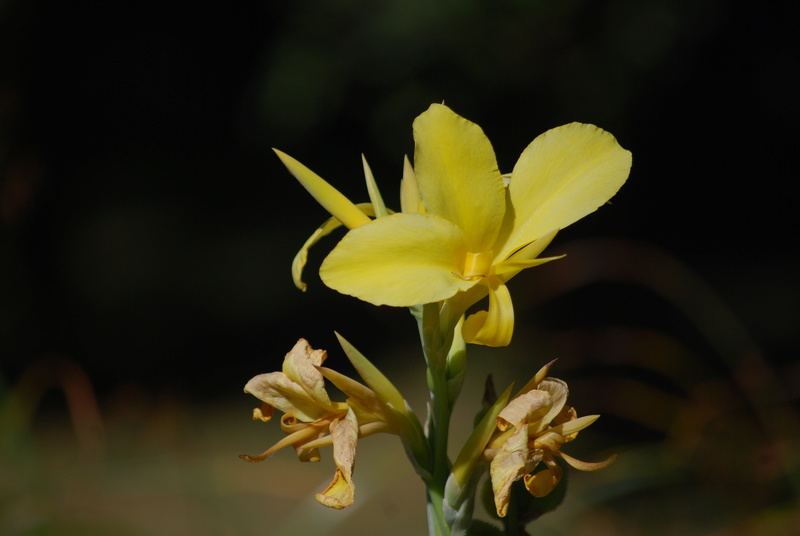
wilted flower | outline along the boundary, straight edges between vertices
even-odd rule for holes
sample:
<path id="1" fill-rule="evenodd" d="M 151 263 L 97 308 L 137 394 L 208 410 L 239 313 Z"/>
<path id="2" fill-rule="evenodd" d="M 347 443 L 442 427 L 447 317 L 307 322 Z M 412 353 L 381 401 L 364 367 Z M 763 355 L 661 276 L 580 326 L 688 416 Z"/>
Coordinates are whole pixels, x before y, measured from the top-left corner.
<path id="1" fill-rule="evenodd" d="M 321 365 L 327 357 L 326 351 L 312 349 L 306 340 L 300 339 L 284 359 L 282 371 L 258 375 L 247 383 L 244 390 L 263 402 L 253 413 L 254 420 L 270 421 L 275 409 L 283 412 L 281 427 L 287 436 L 258 456 L 241 455 L 243 459 L 253 462 L 260 462 L 278 450 L 291 445 L 301 461 L 320 461 L 319 447 L 332 445 L 334 461 L 337 467 L 336 474 L 330 485 L 316 497 L 319 502 L 332 508 L 343 508 L 352 504 L 355 495 L 352 475 L 355 458 L 357 438 L 381 432 L 400 434 L 403 428 L 395 411 L 366 386 Z M 348 396 L 346 402 L 331 402 L 324 384 L 326 377 Z"/>
<path id="2" fill-rule="evenodd" d="M 504 517 L 507 511 L 511 486 L 514 482 L 522 478 L 527 489 L 534 497 L 542 497 L 550 493 L 561 479 L 562 470 L 555 458 L 560 457 L 574 468 L 585 471 L 595 471 L 609 466 L 616 459 L 614 454 L 604 461 L 593 463 L 580 461 L 561 451 L 562 444 L 574 440 L 579 431 L 591 425 L 600 415 L 578 417 L 574 409 L 566 404 L 568 386 L 562 380 L 544 377 L 550 368 L 548 363 L 500 413 L 496 419 L 497 429 L 494 436 L 487 445 L 485 456 L 490 459 L 490 475 L 498 515 Z M 536 471 L 541 464 L 545 466 Z"/>

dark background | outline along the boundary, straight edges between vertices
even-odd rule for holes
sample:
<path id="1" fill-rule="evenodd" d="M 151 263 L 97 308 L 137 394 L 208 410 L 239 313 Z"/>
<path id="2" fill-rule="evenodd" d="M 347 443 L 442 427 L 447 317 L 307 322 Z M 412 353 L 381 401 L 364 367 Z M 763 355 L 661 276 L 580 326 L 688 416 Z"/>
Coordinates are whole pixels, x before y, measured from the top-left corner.
<path id="1" fill-rule="evenodd" d="M 501 1 L 345 1 L 196 3 L 58 2 L 0 1 L 0 375 L 9 384 L 35 363 L 58 355 L 82 366 L 102 394 L 129 383 L 206 399 L 236 395 L 251 374 L 273 369 L 299 336 L 316 346 L 335 347 L 334 328 L 373 354 L 413 335 L 414 325 L 404 311 L 380 309 L 337 295 L 316 280 L 315 269 L 334 239 L 320 244 L 312 255 L 305 295 L 292 286 L 289 269 L 293 254 L 326 215 L 289 176 L 269 149 L 277 146 L 302 161 L 357 201 L 366 200 L 359 153 L 366 154 L 389 205 L 395 206 L 403 154 L 412 154 L 411 121 L 432 102 L 443 102 L 483 127 L 495 147 L 502 170 L 509 171 L 521 150 L 543 130 L 574 120 L 594 123 L 612 132 L 635 157 L 631 178 L 610 205 L 562 233 L 550 251 L 574 240 L 611 236 L 632 240 L 679 260 L 713 289 L 754 336 L 770 362 L 794 375 L 799 316 L 797 239 L 798 57 L 793 53 L 798 9 L 795 2 L 773 2 L 767 6 L 711 0 Z M 547 329 L 570 325 L 643 325 L 675 334 L 687 330 L 672 310 L 625 287 L 599 287 L 537 315 Z"/>
<path id="2" fill-rule="evenodd" d="M 255 467 L 235 455 L 256 454 L 280 439 L 280 426 L 249 421 L 255 400 L 241 389 L 254 374 L 273 371 L 299 336 L 330 352 L 329 366 L 352 375 L 332 333 L 336 329 L 383 369 L 421 416 L 425 410 L 424 368 L 412 319 L 405 309 L 379 308 L 336 293 L 318 281 L 317 268 L 340 234 L 313 248 L 306 276 L 308 293 L 293 288 L 290 261 L 308 236 L 327 216 L 271 153 L 273 145 L 299 159 L 356 201 L 367 200 L 359 153 L 366 154 L 389 207 L 397 208 L 403 154 L 413 154 L 412 120 L 433 102 L 443 102 L 483 127 L 496 150 L 501 170 L 510 171 L 523 148 L 542 131 L 572 121 L 591 122 L 613 133 L 634 156 L 632 174 L 612 203 L 560 233 L 548 250 L 568 257 L 522 273 L 509 283 L 517 317 L 514 339 L 507 349 L 470 348 L 466 383 L 451 428 L 453 451 L 467 438 L 488 372 L 499 388 L 528 379 L 543 363 L 559 357 L 552 374 L 570 382 L 569 402 L 582 415 L 603 415 L 564 451 L 591 462 L 617 452 L 618 462 L 600 473 L 569 472 L 569 492 L 563 506 L 537 521 L 530 533 L 598 536 L 602 534 L 788 536 L 796 533 L 800 487 L 800 403 L 797 171 L 800 60 L 796 54 L 798 2 L 747 3 L 718 0 L 345 0 L 194 2 L 0 0 L 0 475 L 0 532 L 13 535 L 58 534 L 417 534 L 425 531 L 423 486 L 405 464 L 397 438 L 381 435 L 359 442 L 356 507 L 333 513 L 313 501 L 334 470 L 327 449 L 320 464 L 301 464 L 286 450 Z"/>

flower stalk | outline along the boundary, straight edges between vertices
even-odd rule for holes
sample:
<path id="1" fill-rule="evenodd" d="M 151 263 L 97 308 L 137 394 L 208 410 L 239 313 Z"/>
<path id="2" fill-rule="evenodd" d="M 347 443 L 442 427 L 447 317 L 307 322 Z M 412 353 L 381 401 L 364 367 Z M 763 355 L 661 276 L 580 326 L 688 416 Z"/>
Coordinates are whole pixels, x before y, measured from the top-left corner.
<path id="1" fill-rule="evenodd" d="M 241 456 L 248 461 L 259 462 L 281 449 L 292 445 L 301 461 L 319 461 L 321 448 L 332 446 L 336 471 L 333 481 L 316 499 L 332 508 L 345 508 L 355 501 L 354 465 L 357 442 L 378 432 L 399 436 L 413 466 L 426 485 L 429 535 L 462 536 L 470 532 L 477 486 L 488 471 L 496 515 L 503 519 L 504 532 L 495 526 L 496 534 L 518 535 L 530 517 L 515 496 L 520 485 L 535 499 L 551 494 L 563 479 L 562 462 L 582 471 L 606 468 L 614 458 L 592 464 L 575 459 L 560 450 L 598 417 L 580 416 L 567 404 L 567 383 L 548 376 L 552 362 L 546 365 L 512 398 L 510 387 L 494 400 L 487 400 L 473 431 L 453 463 L 448 456 L 450 420 L 465 379 L 467 343 L 503 347 L 511 342 L 515 321 L 508 280 L 524 270 L 562 257 L 539 257 L 559 231 L 606 203 L 627 179 L 632 158 L 609 133 L 593 126 L 574 123 L 555 128 L 536 138 L 523 152 L 510 174 L 500 174 L 492 146 L 480 128 L 442 105 L 434 104 L 414 121 L 414 164 L 405 158 L 400 188 L 401 212 L 387 208 L 365 157 L 361 160 L 370 202 L 355 204 L 314 172 L 282 151 L 274 150 L 289 171 L 331 215 L 308 239 L 292 262 L 292 276 L 297 287 L 306 291 L 302 276 L 310 248 L 341 225 L 349 230 L 320 266 L 320 277 L 327 286 L 376 305 L 407 307 L 417 321 L 429 391 L 428 412 L 424 428 L 398 389 L 363 354 L 337 333 L 342 349 L 364 383 L 322 365 L 328 355 L 301 339 L 284 360 L 282 371 L 255 376 L 244 389 L 262 401 L 253 418 L 269 422 L 275 409 L 282 411 L 281 426 L 287 436 L 258 456 Z M 347 396 L 345 401 L 332 401 L 324 387 L 327 380 Z"/>

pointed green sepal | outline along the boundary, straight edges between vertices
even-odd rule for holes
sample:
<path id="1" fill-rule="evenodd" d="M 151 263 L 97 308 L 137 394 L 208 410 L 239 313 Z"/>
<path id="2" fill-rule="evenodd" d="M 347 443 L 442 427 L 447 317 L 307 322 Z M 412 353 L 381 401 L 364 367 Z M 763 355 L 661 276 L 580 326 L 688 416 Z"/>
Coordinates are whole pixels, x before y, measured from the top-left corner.
<path id="1" fill-rule="evenodd" d="M 430 453 L 427 447 L 422 426 L 417 417 L 410 408 L 399 390 L 361 353 L 337 332 L 335 332 L 340 344 L 351 363 L 365 382 L 383 402 L 389 405 L 405 423 L 405 427 L 400 434 L 405 448 L 418 474 L 425 480 L 430 479 Z"/>
<path id="2" fill-rule="evenodd" d="M 461 488 L 466 484 L 475 465 L 480 458 L 496 427 L 496 419 L 500 412 L 507 404 L 513 384 L 504 391 L 484 415 L 460 451 L 451 471 Z"/>
<path id="3" fill-rule="evenodd" d="M 448 399 L 451 407 L 453 407 L 462 387 L 465 376 L 466 368 L 466 344 L 462 335 L 463 316 L 453 332 L 453 340 L 449 350 L 446 363 L 447 383 L 447 389 Z"/>
<path id="4" fill-rule="evenodd" d="M 407 417 L 408 410 L 404 398 L 400 392 L 382 372 L 376 367 L 361 353 L 337 332 L 335 332 L 340 344 L 351 363 L 362 378 L 373 391 L 386 403 L 390 405 L 399 413 Z"/>

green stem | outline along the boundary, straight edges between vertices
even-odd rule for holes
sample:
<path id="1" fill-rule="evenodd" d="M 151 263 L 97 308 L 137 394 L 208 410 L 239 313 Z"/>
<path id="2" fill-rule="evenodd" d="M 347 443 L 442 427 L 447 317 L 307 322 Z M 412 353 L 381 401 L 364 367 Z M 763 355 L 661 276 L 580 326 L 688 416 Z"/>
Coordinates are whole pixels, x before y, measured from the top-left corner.
<path id="1" fill-rule="evenodd" d="M 450 528 L 444 519 L 443 502 L 445 485 L 451 469 L 451 464 L 447 454 L 448 437 L 451 409 L 448 394 L 446 361 L 449 346 L 452 342 L 452 334 L 442 333 L 439 312 L 439 305 L 434 303 L 423 306 L 420 322 L 420 334 L 428 370 L 428 379 L 431 398 L 431 417 L 429 421 L 428 439 L 432 455 L 431 481 L 427 483 L 428 489 L 428 503 L 429 529 L 431 536 L 450 536 Z"/>
<path id="2" fill-rule="evenodd" d="M 443 489 L 451 469 L 451 464 L 447 454 L 447 450 L 451 410 L 448 399 L 447 390 L 447 382 L 445 369 L 433 371 L 433 380 L 434 388 L 432 393 L 433 421 L 434 428 L 431 433 L 434 457 L 433 466 L 433 481 Z"/>
<path id="3" fill-rule="evenodd" d="M 450 529 L 444 518 L 443 505 L 443 490 L 434 489 L 434 486 L 429 486 L 427 490 L 428 523 L 430 536 L 450 536 Z"/>

